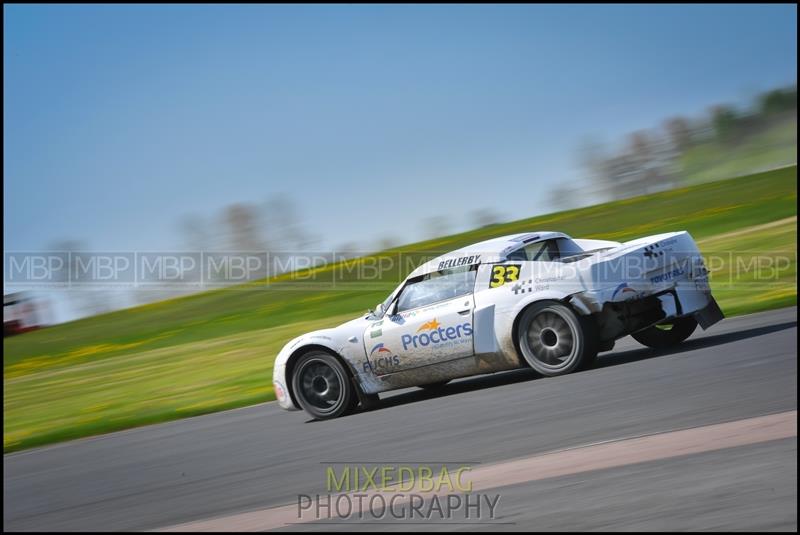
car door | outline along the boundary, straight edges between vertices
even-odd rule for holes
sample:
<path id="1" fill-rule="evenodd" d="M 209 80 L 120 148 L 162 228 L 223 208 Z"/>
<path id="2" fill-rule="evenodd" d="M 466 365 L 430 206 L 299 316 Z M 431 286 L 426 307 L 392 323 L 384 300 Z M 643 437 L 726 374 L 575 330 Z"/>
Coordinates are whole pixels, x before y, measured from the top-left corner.
<path id="1" fill-rule="evenodd" d="M 409 280 L 390 307 L 390 312 L 379 323 L 371 325 L 364 334 L 365 346 L 370 367 L 377 376 L 440 363 L 473 355 L 473 321 L 475 270 L 473 266 L 461 269 L 447 270 L 426 275 L 418 280 Z"/>

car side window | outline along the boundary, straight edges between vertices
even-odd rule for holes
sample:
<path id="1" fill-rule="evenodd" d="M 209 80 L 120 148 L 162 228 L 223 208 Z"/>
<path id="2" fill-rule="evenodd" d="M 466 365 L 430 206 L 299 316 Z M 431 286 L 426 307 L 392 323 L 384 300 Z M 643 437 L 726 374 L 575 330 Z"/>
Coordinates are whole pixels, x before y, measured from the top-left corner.
<path id="1" fill-rule="evenodd" d="M 477 265 L 467 266 L 430 273 L 408 282 L 401 292 L 398 299 L 397 313 L 468 294 L 473 292 L 477 271 Z"/>
<path id="2" fill-rule="evenodd" d="M 537 261 L 553 261 L 559 259 L 559 253 L 557 244 L 555 240 L 546 240 L 540 244 L 541 246 L 532 260 Z"/>
<path id="3" fill-rule="evenodd" d="M 510 261 L 527 261 L 528 259 L 526 251 L 524 247 L 522 247 L 512 252 L 507 255 L 506 259 Z"/>
<path id="4" fill-rule="evenodd" d="M 546 249 L 547 243 L 552 239 L 547 241 L 540 241 L 529 244 L 514 251 L 507 256 L 507 260 L 520 260 L 524 261 L 545 260 L 548 258 L 542 258 L 542 254 Z"/>
<path id="5" fill-rule="evenodd" d="M 556 240 L 558 248 L 558 253 L 560 258 L 564 258 L 577 255 L 584 253 L 583 249 L 580 248 L 573 240 L 565 238 L 560 238 Z"/>
<path id="6" fill-rule="evenodd" d="M 582 251 L 575 243 L 568 239 L 562 238 L 558 238 L 532 243 L 514 251 L 507 256 L 507 260 L 542 261 L 557 261 L 565 257 L 581 254 Z"/>

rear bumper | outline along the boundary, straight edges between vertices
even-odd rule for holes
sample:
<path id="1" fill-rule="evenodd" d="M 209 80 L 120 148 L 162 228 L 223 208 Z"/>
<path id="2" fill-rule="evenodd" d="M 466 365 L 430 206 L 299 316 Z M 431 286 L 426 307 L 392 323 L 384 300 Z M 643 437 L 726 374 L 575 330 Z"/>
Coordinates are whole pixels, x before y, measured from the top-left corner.
<path id="1" fill-rule="evenodd" d="M 723 319 L 724 315 L 714 298 L 710 296 L 710 300 L 707 306 L 703 309 L 694 313 L 694 317 L 703 330 L 705 330 L 716 323 Z"/>
<path id="2" fill-rule="evenodd" d="M 657 294 L 660 300 L 667 319 L 692 315 L 704 331 L 724 318 L 724 315 L 711 293 L 691 289 L 683 288 L 679 285 L 672 289 L 666 290 Z M 665 299 L 666 295 L 672 299 Z"/>
<path id="3" fill-rule="evenodd" d="M 607 292 L 586 292 L 572 296 L 571 303 L 585 315 L 591 315 L 595 320 L 598 327 L 598 335 L 601 340 L 614 340 L 651 326 L 681 317 L 692 316 L 704 330 L 721 320 L 724 316 L 709 290 L 702 286 L 698 287 L 694 280 L 672 281 L 668 286 L 648 291 L 639 291 L 632 298 L 616 300 L 611 299 L 601 300 Z"/>

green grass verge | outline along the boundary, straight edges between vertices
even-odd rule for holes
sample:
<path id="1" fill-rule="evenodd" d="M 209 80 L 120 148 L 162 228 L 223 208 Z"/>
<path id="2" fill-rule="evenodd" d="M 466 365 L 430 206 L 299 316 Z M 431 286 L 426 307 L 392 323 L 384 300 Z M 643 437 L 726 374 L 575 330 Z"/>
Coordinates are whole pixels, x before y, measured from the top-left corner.
<path id="1" fill-rule="evenodd" d="M 282 326 L 132 353 L 118 358 L 83 361 L 66 366 L 48 367 L 33 361 L 29 367 L 19 365 L 7 370 L 4 379 L 4 452 L 61 441 L 253 404 L 274 399 L 271 381 L 273 358 L 286 341 L 310 329 L 320 328 L 349 319 L 350 315 Z"/>
<path id="2" fill-rule="evenodd" d="M 287 340 L 308 330 L 335 325 L 381 300 L 409 270 L 406 262 L 384 280 L 365 284 L 357 281 L 352 268 L 369 264 L 374 259 L 366 258 L 223 290 L 216 290 L 76 321 L 4 340 L 4 452 L 8 452 L 44 444 L 256 403 L 274 399 L 270 380 L 273 357 Z M 664 231 L 690 230 L 705 253 L 722 258 L 714 268 L 712 286 L 725 313 L 731 315 L 796 304 L 796 220 L 789 219 L 796 215 L 796 167 L 501 224 L 398 248 L 386 253 L 413 263 L 426 256 L 499 235 L 532 230 L 560 230 L 577 237 L 593 237 L 623 240 Z M 769 277 L 769 266 L 747 266 L 755 256 L 774 258 L 778 276 Z"/>
<path id="3" fill-rule="evenodd" d="M 699 245 L 712 272 L 712 286 L 714 294 L 724 312 L 730 316 L 755 312 L 797 304 L 796 248 L 797 232 L 796 216 L 771 224 L 745 228 L 739 231 L 700 240 Z"/>

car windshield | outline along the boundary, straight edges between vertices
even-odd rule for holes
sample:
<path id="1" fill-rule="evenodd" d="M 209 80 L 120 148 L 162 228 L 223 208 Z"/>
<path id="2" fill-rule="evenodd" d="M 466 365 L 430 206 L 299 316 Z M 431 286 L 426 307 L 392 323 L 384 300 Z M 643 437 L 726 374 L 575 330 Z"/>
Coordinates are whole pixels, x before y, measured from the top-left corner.
<path id="1" fill-rule="evenodd" d="M 379 312 L 378 310 L 377 312 L 381 315 L 379 316 L 383 316 L 390 305 L 396 292 L 393 291 L 385 300 L 381 303 Z"/>

